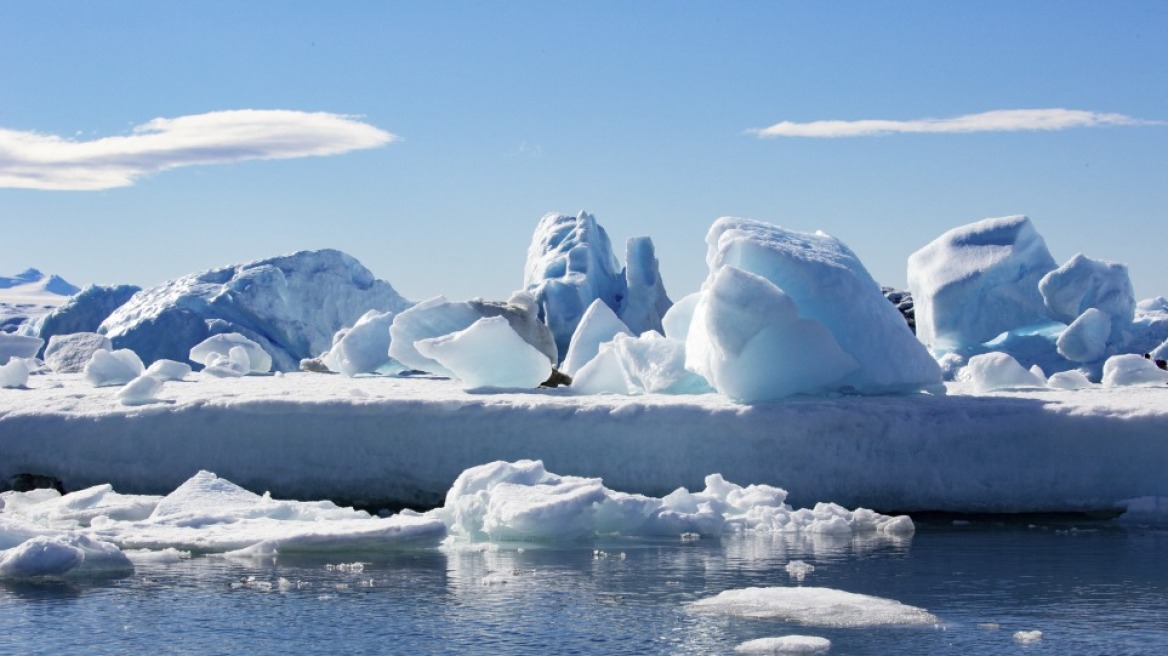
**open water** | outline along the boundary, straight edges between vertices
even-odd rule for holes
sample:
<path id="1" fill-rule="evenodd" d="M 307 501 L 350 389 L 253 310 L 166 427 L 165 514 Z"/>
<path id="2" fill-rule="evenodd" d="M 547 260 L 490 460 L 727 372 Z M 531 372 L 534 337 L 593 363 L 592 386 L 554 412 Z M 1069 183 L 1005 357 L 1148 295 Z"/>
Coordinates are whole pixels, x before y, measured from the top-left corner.
<path id="1" fill-rule="evenodd" d="M 820 636 L 832 641 L 831 654 L 1168 654 L 1168 529 L 1123 528 L 1110 523 L 920 523 L 913 538 L 796 538 L 780 536 L 739 536 L 691 541 L 606 540 L 576 545 L 502 545 L 466 549 L 249 561 L 202 556 L 174 563 L 140 563 L 131 577 L 97 581 L 0 583 L 0 654 L 724 654 L 750 639 L 793 634 Z M 837 628 L 689 612 L 686 604 L 734 587 L 813 585 L 884 597 L 926 609 L 942 620 L 938 626 Z M 793 559 L 815 566 L 800 584 L 784 568 Z M 1024 644 L 1013 636 L 1017 631 L 1042 631 L 1042 639 Z"/>

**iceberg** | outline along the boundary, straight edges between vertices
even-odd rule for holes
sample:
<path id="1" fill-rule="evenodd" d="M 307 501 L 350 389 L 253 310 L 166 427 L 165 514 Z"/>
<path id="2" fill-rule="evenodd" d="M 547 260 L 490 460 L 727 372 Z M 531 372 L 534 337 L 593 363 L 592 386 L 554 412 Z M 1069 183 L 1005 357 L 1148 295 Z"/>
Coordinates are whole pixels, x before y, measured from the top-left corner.
<path id="1" fill-rule="evenodd" d="M 749 219 L 725 218 L 716 220 L 707 236 L 707 261 L 710 271 L 703 294 L 718 281 L 723 268 L 732 267 L 767 280 L 795 305 L 799 318 L 822 324 L 841 350 L 857 364 L 836 380 L 823 380 L 828 377 L 818 373 L 816 386 L 862 394 L 910 393 L 926 389 L 939 389 L 941 374 L 939 366 L 913 334 L 901 314 L 884 297 L 879 287 L 852 251 L 839 240 L 824 233 L 804 234 Z M 697 310 L 687 338 L 687 364 L 690 360 L 689 346 L 703 343 L 691 333 L 700 321 Z M 776 313 L 781 302 L 771 292 L 766 293 Z M 748 309 L 751 301 L 743 296 L 737 306 Z M 742 276 L 733 276 L 722 284 L 743 280 Z M 774 360 L 766 364 L 778 369 L 783 363 Z M 762 293 L 760 285 L 752 284 L 750 288 Z M 694 353 L 694 365 L 704 356 Z M 831 369 L 842 369 L 838 359 Z M 733 320 L 724 323 L 732 331 Z M 824 346 L 821 355 L 831 350 Z"/>
<path id="2" fill-rule="evenodd" d="M 337 250 L 327 250 L 303 251 L 289 255 L 192 274 L 139 292 L 104 321 L 98 331 L 106 334 L 117 348 L 131 348 L 149 363 L 161 358 L 184 361 L 192 347 L 214 334 L 236 332 L 259 344 L 271 356 L 274 370 L 297 371 L 300 361 L 329 349 L 334 333 L 371 310 L 400 312 L 409 305 L 387 282 L 378 279 L 355 259 Z"/>
<path id="3" fill-rule="evenodd" d="M 415 341 L 414 346 L 423 356 L 434 360 L 472 388 L 535 388 L 550 377 L 552 368 L 547 357 L 520 337 L 512 328 L 504 316 L 481 318 L 464 330 L 437 337 Z"/>
<path id="4" fill-rule="evenodd" d="M 685 367 L 686 348 L 684 342 L 667 338 L 654 331 L 648 331 L 637 337 L 627 334 L 618 334 L 611 340 L 599 346 L 597 355 L 578 370 L 570 388 L 577 394 L 632 394 L 655 393 L 678 394 L 704 393 L 714 391 L 705 379 Z"/>
<path id="5" fill-rule="evenodd" d="M 134 285 L 88 285 L 72 296 L 57 308 L 27 324 L 21 331 L 50 341 L 53 336 L 77 333 L 92 333 L 97 331 L 103 322 L 142 288 Z"/>
<path id="6" fill-rule="evenodd" d="M 911 255 L 908 261 L 908 286 L 913 298 L 917 335 L 922 342 L 935 351 L 941 352 L 984 343 L 1007 331 L 1048 320 L 1043 298 L 1038 288 L 1039 280 L 1057 267 L 1043 240 L 1029 219 L 1022 215 L 984 220 L 952 229 Z"/>
<path id="7" fill-rule="evenodd" d="M 1037 284 L 1049 317 L 1069 325 L 1087 310 L 1094 308 L 1108 316 L 1118 330 L 1130 324 L 1134 318 L 1136 303 L 1127 265 L 1093 260 L 1080 253 L 1059 268 L 1045 274 Z"/>
<path id="8" fill-rule="evenodd" d="M 662 319 L 672 305 L 662 282 L 653 242 L 649 237 L 632 237 L 626 241 L 626 264 L 624 272 L 625 290 L 619 311 L 620 318 L 636 336 L 649 331 L 662 332 Z"/>

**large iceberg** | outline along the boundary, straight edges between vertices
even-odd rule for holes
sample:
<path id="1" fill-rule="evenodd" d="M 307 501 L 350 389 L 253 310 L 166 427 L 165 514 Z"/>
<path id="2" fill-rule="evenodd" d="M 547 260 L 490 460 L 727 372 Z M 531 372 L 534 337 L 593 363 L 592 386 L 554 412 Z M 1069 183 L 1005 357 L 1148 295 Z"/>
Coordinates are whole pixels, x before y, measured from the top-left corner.
<path id="1" fill-rule="evenodd" d="M 542 319 L 553 332 L 560 359 L 566 355 L 575 328 L 592 302 L 598 298 L 610 307 L 635 334 L 650 330 L 662 331 L 661 318 L 671 305 L 662 284 L 652 242 L 648 237 L 631 238 L 627 244 L 628 267 L 620 269 L 607 233 L 591 215 L 581 211 L 577 216 L 550 213 L 541 218 L 528 249 L 523 288 L 534 296 Z"/>
<path id="2" fill-rule="evenodd" d="M 23 333 L 39 337 L 48 341 L 55 335 L 96 332 L 104 321 L 116 310 L 132 298 L 141 288 L 134 285 L 88 285 L 57 308 L 31 322 L 21 329 Z"/>
<path id="3" fill-rule="evenodd" d="M 761 349 L 754 355 L 737 357 L 739 371 L 717 374 L 725 379 L 752 380 L 750 398 L 775 398 L 800 391 L 833 390 L 865 394 L 904 393 L 939 387 L 941 369 L 913 334 L 896 307 L 889 303 L 856 255 L 841 241 L 824 233 L 804 234 L 750 219 L 724 218 L 715 221 L 707 236 L 709 274 L 687 335 L 687 365 L 704 375 L 718 368 L 698 364 L 714 362 L 733 344 L 745 349 Z M 797 369 L 816 380 L 802 388 L 780 384 L 766 392 L 764 378 L 777 375 L 770 371 L 791 365 L 779 356 L 797 358 Z M 766 317 L 783 317 L 784 329 L 770 326 Z M 727 267 L 752 276 L 723 272 Z M 813 348 L 811 353 L 796 355 L 801 348 Z M 757 294 L 758 305 L 753 304 L 751 294 Z M 845 357 L 830 346 L 832 340 Z M 728 316 L 720 318 L 714 314 L 725 311 Z M 759 339 L 755 346 L 748 343 L 753 337 Z M 818 366 L 832 372 L 825 376 Z M 764 354 L 770 359 L 755 359 Z M 790 331 L 785 338 L 778 333 Z"/>
<path id="4" fill-rule="evenodd" d="M 273 359 L 273 368 L 282 371 L 297 370 L 301 359 L 311 357 L 329 349 L 337 329 L 351 325 L 370 309 L 399 312 L 410 304 L 386 282 L 378 279 L 354 258 L 337 250 L 303 251 L 289 255 L 192 274 L 137 293 L 103 322 L 99 331 L 109 336 L 115 347 L 132 349 L 148 362 L 163 358 L 184 361 L 191 348 L 213 334 L 238 332 L 262 346 Z"/>
<path id="5" fill-rule="evenodd" d="M 921 341 L 936 351 L 952 350 L 983 343 L 1009 330 L 1048 320 L 1038 282 L 1057 266 L 1041 237 L 1027 216 L 1011 216 L 1002 218 L 987 219 L 950 230 L 910 256 L 908 262 L 908 285 L 914 300 L 917 334 Z"/>

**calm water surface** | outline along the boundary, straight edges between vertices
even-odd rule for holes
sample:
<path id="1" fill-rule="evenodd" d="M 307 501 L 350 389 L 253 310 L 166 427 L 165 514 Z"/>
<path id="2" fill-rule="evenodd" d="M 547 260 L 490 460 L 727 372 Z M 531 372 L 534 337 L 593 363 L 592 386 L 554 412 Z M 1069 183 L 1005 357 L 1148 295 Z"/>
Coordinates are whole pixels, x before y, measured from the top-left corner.
<path id="1" fill-rule="evenodd" d="M 1120 528 L 1112 524 L 920 524 L 912 539 L 813 539 L 769 536 L 741 536 L 693 541 L 610 540 L 570 546 L 504 545 L 490 548 L 246 561 L 204 556 L 175 563 L 140 563 L 132 576 L 113 580 L 0 584 L 0 654 L 385 654 L 389 653 L 462 654 L 720 654 L 750 639 L 799 633 L 829 638 L 836 654 L 1168 654 L 1168 529 Z M 924 608 L 943 620 L 938 627 L 819 628 L 776 621 L 693 614 L 685 610 L 686 603 L 735 587 L 800 585 L 783 568 L 794 558 L 816 566 L 801 585 L 827 587 L 888 598 Z M 1018 630 L 1041 630 L 1042 641 L 1021 645 L 1012 635 Z"/>

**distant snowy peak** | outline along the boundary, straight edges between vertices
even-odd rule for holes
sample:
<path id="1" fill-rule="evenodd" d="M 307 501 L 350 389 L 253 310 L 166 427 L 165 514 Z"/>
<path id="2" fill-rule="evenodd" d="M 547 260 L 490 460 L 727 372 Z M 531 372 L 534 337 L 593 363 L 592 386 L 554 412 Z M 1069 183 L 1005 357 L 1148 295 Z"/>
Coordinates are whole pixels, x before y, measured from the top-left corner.
<path id="1" fill-rule="evenodd" d="M 34 294 L 38 292 L 47 294 L 67 297 L 77 293 L 80 289 L 56 275 L 46 275 L 34 268 L 30 268 L 11 277 L 0 276 L 0 290 L 12 290 L 24 294 Z M 5 294 L 0 294 L 0 300 L 4 299 Z"/>
<path id="2" fill-rule="evenodd" d="M 47 276 L 35 268 L 30 268 L 13 276 L 0 276 L 0 332 L 9 332 L 17 330 L 30 321 L 36 319 L 65 302 L 69 297 L 78 292 L 78 288 L 56 275 Z"/>
<path id="3" fill-rule="evenodd" d="M 340 328 L 352 325 L 369 310 L 400 312 L 411 305 L 386 282 L 378 279 L 356 259 L 338 250 L 307 251 L 191 274 L 139 292 L 104 321 L 99 331 L 110 337 L 116 347 L 134 349 L 147 363 L 164 358 L 185 362 L 191 348 L 213 334 L 237 332 L 261 345 L 273 357 L 273 367 L 278 370 L 296 370 L 301 359 L 316 356 L 330 348 L 333 336 Z"/>

